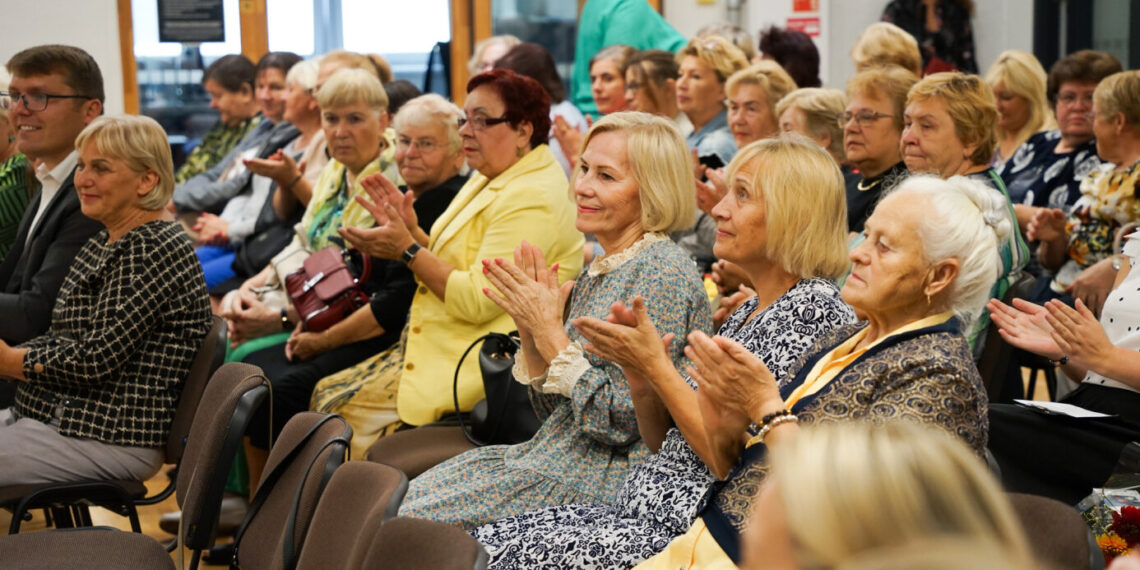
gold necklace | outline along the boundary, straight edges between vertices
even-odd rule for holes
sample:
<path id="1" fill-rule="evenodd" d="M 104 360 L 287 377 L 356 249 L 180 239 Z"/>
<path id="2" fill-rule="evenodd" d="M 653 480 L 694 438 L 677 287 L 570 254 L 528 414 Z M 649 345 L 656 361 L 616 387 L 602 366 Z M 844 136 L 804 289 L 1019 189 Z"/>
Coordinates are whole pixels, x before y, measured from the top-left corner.
<path id="1" fill-rule="evenodd" d="M 864 181 L 857 182 L 857 189 L 860 191 L 864 191 L 872 189 L 878 185 L 882 182 L 883 178 L 879 178 L 868 185 L 864 186 Z"/>

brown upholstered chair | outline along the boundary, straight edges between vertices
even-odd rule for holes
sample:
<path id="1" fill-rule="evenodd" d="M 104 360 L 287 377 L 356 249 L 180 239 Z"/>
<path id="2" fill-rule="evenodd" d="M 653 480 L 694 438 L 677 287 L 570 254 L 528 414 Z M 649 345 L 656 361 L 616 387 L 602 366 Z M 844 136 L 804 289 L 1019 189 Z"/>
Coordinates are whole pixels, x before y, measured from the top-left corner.
<path id="1" fill-rule="evenodd" d="M 303 412 L 293 416 L 286 424 L 271 448 L 267 463 L 245 521 L 235 537 L 234 558 L 243 570 L 278 569 L 291 569 L 295 567 L 317 504 L 334 471 L 346 461 L 353 430 L 342 417 L 318 412 Z"/>
<path id="2" fill-rule="evenodd" d="M 214 543 L 218 510 L 228 474 L 252 414 L 268 394 L 268 383 L 258 367 L 240 363 L 229 363 L 220 367 L 206 387 L 188 436 L 176 488 L 176 499 L 185 517 L 181 536 L 182 544 L 193 552 L 191 567 L 196 569 L 200 551 L 210 548 Z M 0 537 L 0 564 L 5 568 L 65 568 L 82 567 L 108 569 L 174 568 L 171 558 L 164 547 L 151 538 L 140 534 L 96 529 L 64 529 Z"/>
<path id="3" fill-rule="evenodd" d="M 403 471 L 409 479 L 413 479 L 423 472 L 448 459 L 476 447 L 465 436 L 460 427 L 448 425 L 428 425 L 417 428 L 401 431 L 379 439 L 370 447 L 366 455 L 367 460 L 388 465 Z"/>
<path id="4" fill-rule="evenodd" d="M 408 486 L 407 478 L 397 469 L 377 463 L 358 461 L 343 465 L 336 470 L 318 504 L 297 565 L 297 570 L 352 569 L 359 568 L 365 553 L 385 520 L 394 518 Z"/>
<path id="5" fill-rule="evenodd" d="M 1078 511 L 1065 503 L 1046 497 L 1010 492 L 1008 496 L 1022 524 L 1030 544 L 1030 548 L 1040 561 L 1057 570 L 1099 570 L 1105 567 L 1103 556 L 1090 529 Z"/>
<path id="6" fill-rule="evenodd" d="M 51 512 L 50 519 L 57 528 L 92 525 L 87 504 L 101 506 L 129 518 L 134 532 L 141 532 L 136 506 L 156 504 L 164 500 L 175 491 L 176 469 L 172 474 L 168 485 L 159 493 L 148 497 L 144 481 L 93 481 L 62 484 L 20 485 L 0 488 L 0 508 L 10 509 L 13 514 L 9 529 L 10 534 L 18 533 L 22 521 L 30 518 L 29 511 L 42 508 Z M 224 359 L 226 336 L 225 320 L 214 315 L 211 330 L 204 339 L 193 361 L 182 391 L 165 447 L 165 463 L 179 465 L 183 458 L 192 423 L 207 384 Z"/>
<path id="7" fill-rule="evenodd" d="M 385 522 L 381 527 L 379 535 L 371 542 L 359 570 L 481 570 L 487 568 L 489 558 L 487 553 L 475 539 L 458 527 L 439 522 L 400 517 Z"/>

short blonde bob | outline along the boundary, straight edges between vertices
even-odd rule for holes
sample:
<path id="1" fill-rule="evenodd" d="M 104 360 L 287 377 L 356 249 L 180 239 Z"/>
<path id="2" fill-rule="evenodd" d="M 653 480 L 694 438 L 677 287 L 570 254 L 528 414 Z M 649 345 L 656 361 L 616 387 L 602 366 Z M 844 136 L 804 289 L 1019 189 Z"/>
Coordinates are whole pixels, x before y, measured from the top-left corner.
<path id="1" fill-rule="evenodd" d="M 711 36 L 694 38 L 676 54 L 677 63 L 681 64 L 685 58 L 691 56 L 696 57 L 712 68 L 716 75 L 719 83 L 724 84 L 732 74 L 747 67 L 749 63 L 743 52 L 729 40 L 722 37 L 713 35 Z"/>
<path id="2" fill-rule="evenodd" d="M 1140 136 L 1140 70 L 1130 70 L 1116 73 L 1102 80 L 1094 92 L 1094 101 L 1102 117 L 1111 117 L 1119 113 L 1123 113 L 1126 124 L 1133 130 L 1136 135 Z"/>
<path id="3" fill-rule="evenodd" d="M 752 142 L 739 151 L 727 167 L 725 179 L 729 185 L 734 184 L 739 170 L 749 164 L 755 164 L 753 178 L 749 181 L 751 194 L 762 199 L 765 205 L 767 242 L 762 252 L 770 259 L 778 260 L 782 268 L 789 273 L 804 278 L 816 277 L 837 278 L 847 272 L 849 264 L 846 240 L 847 218 L 846 196 L 843 176 L 832 156 L 812 141 L 797 135 Z"/>
<path id="4" fill-rule="evenodd" d="M 769 60 L 762 60 L 731 75 L 727 81 L 725 92 L 730 98 L 741 86 L 748 85 L 757 86 L 765 92 L 768 104 L 774 115 L 777 103 L 788 94 L 797 89 L 797 85 L 788 73 L 776 62 Z"/>
<path id="5" fill-rule="evenodd" d="M 105 115 L 97 118 L 84 128 L 76 138 L 75 147 L 79 152 L 90 141 L 100 154 L 123 161 L 132 172 L 139 174 L 154 172 L 159 181 L 151 191 L 139 199 L 139 206 L 145 210 L 156 211 L 165 207 L 172 198 L 174 183 L 172 156 L 168 139 L 164 130 L 155 120 L 145 116 L 127 115 Z"/>
<path id="6" fill-rule="evenodd" d="M 928 75 L 911 88 L 907 98 L 907 107 L 914 103 L 939 98 L 947 105 L 948 113 L 955 127 L 955 134 L 964 145 L 974 145 L 975 149 L 969 160 L 975 165 L 988 164 L 992 158 L 997 145 L 995 130 L 998 116 L 993 94 L 989 87 L 979 76 L 966 74 L 959 72 L 944 72 Z"/>
<path id="7" fill-rule="evenodd" d="M 788 108 L 795 107 L 803 113 L 807 129 L 816 138 L 821 138 L 826 135 L 830 137 L 830 144 L 826 150 L 840 162 L 844 161 L 843 134 L 843 127 L 839 126 L 837 120 L 846 110 L 847 98 L 843 91 L 827 88 L 801 88 L 790 93 L 780 100 L 776 106 L 776 116 L 780 117 Z"/>
<path id="8" fill-rule="evenodd" d="M 1018 50 L 1007 50 L 998 56 L 987 72 L 985 79 L 992 89 L 1000 85 L 1016 95 L 1026 99 L 1029 105 L 1030 117 L 1017 134 L 1017 146 L 1023 143 L 1032 135 L 1043 130 L 1054 129 L 1055 125 L 1046 93 L 1047 75 L 1040 63 L 1032 54 Z"/>
<path id="9" fill-rule="evenodd" d="M 1021 524 L 1000 485 L 980 459 L 960 440 L 940 429 L 903 419 L 885 423 L 855 422 L 814 426 L 802 429 L 793 443 L 772 449 L 770 482 L 783 505 L 799 568 L 835 568 L 862 553 L 904 546 L 920 540 L 946 538 L 993 540 L 1016 559 L 1033 560 Z"/>
<path id="10" fill-rule="evenodd" d="M 898 66 L 910 71 L 920 78 L 923 73 L 922 58 L 917 41 L 912 35 L 894 24 L 886 22 L 878 22 L 871 25 L 859 36 L 850 53 L 858 73 L 871 68 L 892 65 Z"/>
<path id="11" fill-rule="evenodd" d="M 389 101 L 385 90 L 375 74 L 360 68 L 342 68 L 333 73 L 320 88 L 316 94 L 319 106 L 323 109 L 330 109 L 362 103 L 379 113 L 386 113 Z"/>
<path id="12" fill-rule="evenodd" d="M 692 158 L 684 139 L 671 120 L 643 112 L 627 112 L 608 114 L 594 124 L 584 136 L 578 156 L 582 156 L 593 138 L 603 133 L 613 132 L 626 134 L 627 161 L 633 177 L 638 182 L 642 229 L 647 232 L 668 232 L 691 228 L 696 219 L 696 201 Z M 571 177 L 570 192 L 572 198 L 579 170 L 575 170 Z"/>

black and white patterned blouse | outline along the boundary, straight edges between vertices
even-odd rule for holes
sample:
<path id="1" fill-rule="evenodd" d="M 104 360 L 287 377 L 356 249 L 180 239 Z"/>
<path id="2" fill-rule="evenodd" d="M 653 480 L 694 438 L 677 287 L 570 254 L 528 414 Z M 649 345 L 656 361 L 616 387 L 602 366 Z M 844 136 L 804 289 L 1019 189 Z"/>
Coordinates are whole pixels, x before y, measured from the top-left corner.
<path id="1" fill-rule="evenodd" d="M 1070 152 L 1060 153 L 1055 151 L 1061 137 L 1059 129 L 1035 134 L 1019 147 L 1001 169 L 1001 176 L 1007 187 L 1012 203 L 1067 210 L 1080 196 L 1080 184 L 1083 179 L 1100 165 L 1095 139 L 1088 141 Z"/>
<path id="2" fill-rule="evenodd" d="M 120 446 L 157 447 L 164 445 L 184 381 L 193 357 L 210 326 L 210 308 L 202 271 L 187 235 L 177 223 L 155 221 L 139 226 L 110 244 L 105 230 L 96 235 L 80 250 L 59 292 L 48 332 L 25 343 L 24 372 L 28 381 L 20 383 L 14 407 L 16 414 L 46 423 L 58 422 L 59 432 L 64 436 L 93 439 Z"/>

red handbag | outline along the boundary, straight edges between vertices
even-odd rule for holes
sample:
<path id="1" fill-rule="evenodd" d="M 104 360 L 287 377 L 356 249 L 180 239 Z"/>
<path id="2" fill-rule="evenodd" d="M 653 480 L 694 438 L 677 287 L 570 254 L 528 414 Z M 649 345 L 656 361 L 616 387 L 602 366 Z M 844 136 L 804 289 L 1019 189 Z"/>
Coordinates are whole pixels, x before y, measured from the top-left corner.
<path id="1" fill-rule="evenodd" d="M 360 289 L 360 284 L 368 280 L 371 270 L 371 260 L 366 254 L 359 254 L 361 268 L 358 275 L 354 275 L 347 260 L 354 252 L 334 246 L 329 246 L 310 255 L 303 263 L 302 267 L 286 277 L 286 290 L 301 319 L 304 331 L 321 332 L 341 321 L 360 307 L 368 303 L 368 296 Z"/>

